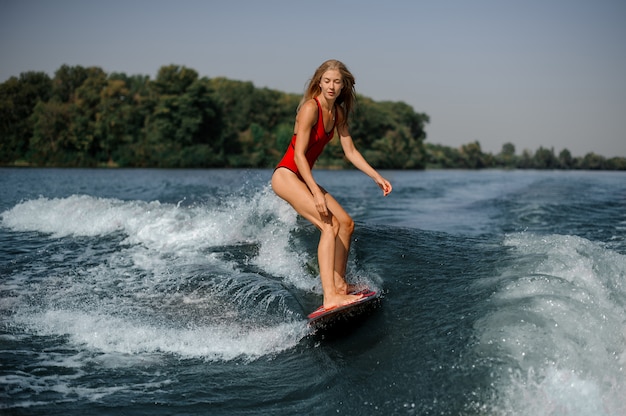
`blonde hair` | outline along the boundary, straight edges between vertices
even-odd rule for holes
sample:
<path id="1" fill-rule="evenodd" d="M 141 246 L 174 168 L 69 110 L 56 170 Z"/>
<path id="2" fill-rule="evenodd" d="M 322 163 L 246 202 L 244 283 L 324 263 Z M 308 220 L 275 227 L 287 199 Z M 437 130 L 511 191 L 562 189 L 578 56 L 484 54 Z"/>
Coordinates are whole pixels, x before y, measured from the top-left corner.
<path id="1" fill-rule="evenodd" d="M 338 70 L 342 77 L 343 87 L 335 103 L 343 108 L 344 112 L 344 116 L 343 123 L 347 125 L 349 116 L 353 110 L 355 102 L 355 78 L 345 65 L 340 61 L 332 59 L 324 62 L 317 68 L 306 89 L 303 98 L 298 107 L 298 111 L 304 102 L 315 97 L 321 93 L 320 83 L 324 73 L 330 70 Z"/>

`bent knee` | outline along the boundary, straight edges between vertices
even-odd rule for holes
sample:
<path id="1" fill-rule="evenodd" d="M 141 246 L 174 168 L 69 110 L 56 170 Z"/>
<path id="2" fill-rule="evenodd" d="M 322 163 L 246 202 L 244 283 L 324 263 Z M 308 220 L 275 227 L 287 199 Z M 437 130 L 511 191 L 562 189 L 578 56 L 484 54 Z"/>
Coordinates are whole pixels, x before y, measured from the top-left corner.
<path id="1" fill-rule="evenodd" d="M 352 234 L 355 228 L 355 224 L 354 220 L 350 217 L 349 216 L 348 222 L 347 220 L 343 226 L 342 226 L 345 230 L 351 234 Z"/>
<path id="2" fill-rule="evenodd" d="M 342 224 L 335 218 L 337 217 L 333 217 L 331 221 L 329 222 L 326 221 L 321 224 L 320 229 L 322 233 L 330 233 L 334 236 L 332 237 L 337 237 L 342 226 Z"/>
<path id="3" fill-rule="evenodd" d="M 351 235 L 353 233 L 355 226 L 354 220 L 349 216 L 347 216 L 341 220 L 339 224 L 341 232 L 344 233 Z"/>
<path id="4" fill-rule="evenodd" d="M 340 221 L 337 217 L 333 217 L 332 224 L 326 223 L 326 225 L 332 232 L 335 237 L 339 235 L 339 234 L 351 236 L 353 233 L 355 226 L 354 220 L 348 216 L 344 218 L 343 217 Z"/>

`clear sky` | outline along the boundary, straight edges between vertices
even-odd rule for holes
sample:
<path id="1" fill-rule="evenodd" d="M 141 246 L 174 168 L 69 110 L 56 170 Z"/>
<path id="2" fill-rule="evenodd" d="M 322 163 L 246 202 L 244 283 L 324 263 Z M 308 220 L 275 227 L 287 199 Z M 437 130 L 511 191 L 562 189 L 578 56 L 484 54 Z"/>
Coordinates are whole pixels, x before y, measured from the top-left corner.
<path id="1" fill-rule="evenodd" d="M 524 149 L 553 148 L 557 154 L 566 147 L 577 157 L 592 151 L 606 157 L 626 155 L 626 0 L 411 0 L 403 1 L 333 0 L 182 0 L 172 1 L 150 0 L 0 0 L 0 83 L 25 71 L 44 71 L 52 75 L 62 64 L 100 67 L 106 71 L 155 76 L 161 65 L 178 64 L 195 69 L 203 77 L 223 76 L 286 92 L 302 93 L 315 68 L 329 57 L 343 60 L 357 78 L 357 92 L 377 100 L 403 101 L 432 118 L 427 130 L 428 142 L 455 147 L 478 140 L 484 151 L 498 153 L 506 141 L 514 144 L 519 155 Z"/>

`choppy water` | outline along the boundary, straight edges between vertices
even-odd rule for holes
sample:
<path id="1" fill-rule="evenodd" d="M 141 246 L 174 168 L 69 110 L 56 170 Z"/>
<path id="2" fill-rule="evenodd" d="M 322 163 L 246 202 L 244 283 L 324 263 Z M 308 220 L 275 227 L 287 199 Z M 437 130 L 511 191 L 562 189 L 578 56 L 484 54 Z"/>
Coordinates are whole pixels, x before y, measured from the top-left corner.
<path id="1" fill-rule="evenodd" d="M 383 307 L 346 337 L 322 340 L 308 333 L 305 316 L 321 302 L 315 255 L 317 232 L 270 192 L 270 170 L 40 170 L 0 169 L 0 414 L 95 415 L 124 414 L 231 415 L 356 414 L 367 415 L 626 415 L 626 173 L 611 172 L 456 171 L 384 172 L 394 185 L 394 193 L 383 199 L 374 183 L 357 171 L 316 171 L 316 177 L 353 215 L 357 224 L 349 265 L 349 277 L 384 291 Z"/>

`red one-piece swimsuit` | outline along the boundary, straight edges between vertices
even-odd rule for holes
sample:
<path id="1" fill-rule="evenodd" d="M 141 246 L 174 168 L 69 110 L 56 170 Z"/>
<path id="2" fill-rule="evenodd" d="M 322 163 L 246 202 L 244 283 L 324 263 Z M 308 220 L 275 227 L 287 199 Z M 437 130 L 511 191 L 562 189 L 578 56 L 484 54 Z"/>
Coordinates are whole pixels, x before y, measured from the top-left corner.
<path id="1" fill-rule="evenodd" d="M 311 129 L 308 147 L 305 153 L 310 168 L 313 168 L 313 166 L 326 145 L 334 137 L 335 123 L 330 131 L 326 132 L 324 127 L 322 109 L 320 102 L 315 98 L 318 108 L 318 119 Z M 277 166 L 276 169 L 284 167 L 294 172 L 301 178 L 295 160 L 294 154 L 297 135 L 294 133 L 290 143 L 283 157 Z"/>

